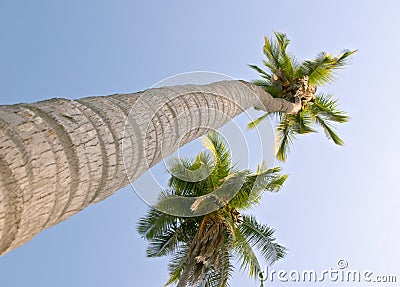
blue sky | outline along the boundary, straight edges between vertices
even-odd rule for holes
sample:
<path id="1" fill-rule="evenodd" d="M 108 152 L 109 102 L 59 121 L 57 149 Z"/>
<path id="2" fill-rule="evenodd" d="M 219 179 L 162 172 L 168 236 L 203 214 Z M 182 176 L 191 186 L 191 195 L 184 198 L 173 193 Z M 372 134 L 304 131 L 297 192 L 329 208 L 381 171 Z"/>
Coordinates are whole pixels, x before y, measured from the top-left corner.
<path id="1" fill-rule="evenodd" d="M 234 78 L 250 80 L 257 76 L 245 64 L 261 64 L 263 36 L 275 30 L 286 32 L 292 41 L 290 48 L 300 59 L 312 57 L 321 50 L 337 53 L 344 48 L 359 49 L 351 65 L 338 78 L 335 84 L 323 88 L 327 91 L 332 91 L 340 98 L 341 106 L 351 115 L 351 121 L 339 129 L 347 145 L 341 148 L 331 145 L 321 134 L 305 136 L 296 143 L 284 168 L 290 177 L 282 192 L 265 197 L 262 205 L 254 211 L 260 220 L 275 228 L 278 241 L 289 248 L 288 257 L 274 265 L 276 269 L 293 270 L 313 269 L 320 270 L 335 266 L 339 258 L 345 258 L 352 269 L 372 271 L 376 274 L 398 276 L 399 240 L 399 212 L 398 163 L 400 159 L 398 125 L 398 77 L 400 39 L 398 30 L 400 5 L 398 1 L 247 1 L 203 1 L 199 3 L 179 1 L 77 1 L 36 1 L 0 0 L 0 104 L 31 102 L 56 97 L 73 99 L 93 95 L 102 95 L 143 90 L 168 77 L 181 73 L 201 70 L 221 73 Z M 135 224 L 148 207 L 128 186 L 105 201 L 90 207 L 62 223 L 41 233 L 24 246 L 0 258 L 0 286 L 161 286 L 167 278 L 166 260 L 145 258 L 146 243 L 135 232 Z M 230 286 L 256 286 L 260 285 L 238 272 Z M 339 286 L 339 283 L 324 282 L 323 286 Z M 363 283 L 351 283 L 347 286 L 368 286 Z M 284 286 L 292 284 L 275 282 L 272 286 Z M 312 283 L 294 283 L 298 286 L 312 286 Z"/>

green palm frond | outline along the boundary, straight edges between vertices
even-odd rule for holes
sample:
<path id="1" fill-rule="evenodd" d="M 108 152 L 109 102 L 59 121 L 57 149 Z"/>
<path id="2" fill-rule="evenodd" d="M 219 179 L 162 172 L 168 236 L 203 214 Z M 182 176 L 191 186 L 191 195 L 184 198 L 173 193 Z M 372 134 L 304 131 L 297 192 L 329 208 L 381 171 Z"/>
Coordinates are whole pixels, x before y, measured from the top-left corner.
<path id="1" fill-rule="evenodd" d="M 147 215 L 141 218 L 138 223 L 137 228 L 138 233 L 144 237 L 144 238 L 149 239 L 153 238 L 154 236 L 158 236 L 162 234 L 168 230 L 172 227 L 176 226 L 177 222 L 177 218 L 167 214 L 161 212 L 152 208 L 148 211 Z"/>
<path id="2" fill-rule="evenodd" d="M 338 108 L 338 100 L 333 98 L 333 94 L 317 94 L 313 102 L 309 103 L 311 112 L 316 115 L 320 115 L 332 121 L 339 123 L 343 123 L 349 121 L 349 116 L 343 111 Z"/>
<path id="3" fill-rule="evenodd" d="M 261 270 L 261 266 L 255 253 L 249 243 L 246 237 L 244 236 L 239 228 L 235 228 L 235 232 L 234 251 L 240 263 L 240 269 L 249 271 L 250 276 L 256 278 Z"/>
<path id="4" fill-rule="evenodd" d="M 169 164 L 169 173 L 172 175 L 168 182 L 168 186 L 173 190 L 175 195 L 186 196 L 200 196 L 210 191 L 211 183 L 211 179 L 209 176 L 214 168 L 213 164 L 211 157 L 207 156 L 207 153 L 200 153 L 194 162 L 178 159 L 172 159 Z"/>
<path id="5" fill-rule="evenodd" d="M 296 133 L 300 134 L 304 134 L 316 132 L 317 131 L 312 128 L 313 122 L 313 116 L 308 108 L 303 108 L 300 112 L 296 114 Z"/>
<path id="6" fill-rule="evenodd" d="M 211 132 L 207 136 L 203 138 L 203 144 L 207 149 L 211 151 L 211 152 L 214 157 L 214 167 L 211 173 L 210 177 L 214 185 L 219 185 L 220 181 L 230 173 L 233 168 L 231 159 L 231 155 L 229 151 L 226 143 L 219 133 Z"/>
<path id="7" fill-rule="evenodd" d="M 259 165 L 257 172 L 249 174 L 246 178 L 241 188 L 234 198 L 230 201 L 230 205 L 238 209 L 247 209 L 259 203 L 262 193 L 265 191 L 277 192 L 282 186 L 288 176 L 280 174 L 280 169 L 279 167 L 268 169 L 265 168 L 264 165 Z"/>
<path id="8" fill-rule="evenodd" d="M 296 115 L 285 114 L 279 124 L 276 131 L 276 137 L 275 150 L 277 159 L 282 161 L 286 161 L 287 155 L 290 150 L 290 146 L 296 138 L 295 126 L 296 124 Z"/>
<path id="9" fill-rule="evenodd" d="M 242 224 L 238 227 L 240 231 L 250 244 L 259 250 L 265 260 L 270 262 L 271 264 L 280 259 L 283 258 L 286 253 L 286 249 L 282 246 L 275 242 L 275 238 L 273 236 L 274 230 L 266 225 L 263 225 L 257 222 L 253 216 L 243 216 L 243 220 Z"/>
<path id="10" fill-rule="evenodd" d="M 192 203 L 191 210 L 197 214 L 203 214 L 208 210 L 214 210 L 219 209 L 228 203 L 232 202 L 233 198 L 235 198 L 240 191 L 244 184 L 246 179 L 247 174 L 249 174 L 248 170 L 241 171 L 232 173 L 225 177 L 221 185 L 217 188 L 211 193 L 201 197 L 197 198 L 193 204 Z"/>
<path id="11" fill-rule="evenodd" d="M 258 86 L 265 88 L 269 87 L 271 85 L 269 81 L 262 79 L 257 79 L 253 81 L 252 82 L 252 83 Z"/>
<path id="12" fill-rule="evenodd" d="M 285 181 L 287 180 L 288 176 L 289 175 L 280 175 L 275 177 L 269 182 L 268 186 L 268 190 L 275 192 L 279 191 L 282 187 Z"/>
<path id="13" fill-rule="evenodd" d="M 281 54 L 286 54 L 286 50 L 288 45 L 290 44 L 290 40 L 289 39 L 285 33 L 277 32 L 275 30 L 274 34 L 280 49 Z"/>
<path id="14" fill-rule="evenodd" d="M 314 101 L 309 104 L 309 108 L 313 118 L 316 125 L 320 126 L 324 131 L 328 139 L 331 139 L 335 144 L 339 145 L 343 145 L 345 143 L 343 141 L 336 132 L 336 128 L 335 123 L 343 123 L 349 121 L 349 116 L 343 111 L 338 108 L 338 100 L 334 99 L 332 95 L 320 94 L 316 96 Z"/>
<path id="15" fill-rule="evenodd" d="M 333 81 L 336 71 L 348 65 L 348 61 L 350 56 L 356 52 L 356 50 L 351 51 L 349 50 L 344 50 L 341 54 L 336 57 L 334 57 L 330 54 L 323 52 L 319 53 L 315 59 L 311 60 L 307 60 L 302 63 L 299 69 L 300 71 L 300 75 L 305 76 L 306 74 L 309 78 L 309 83 L 311 84 L 322 85 Z"/>
<path id="16" fill-rule="evenodd" d="M 253 129 L 267 117 L 268 117 L 268 115 L 270 114 L 266 113 L 264 115 L 250 122 L 247 127 L 249 129 Z"/>
<path id="17" fill-rule="evenodd" d="M 281 93 L 282 91 L 281 87 L 273 86 L 269 85 L 271 86 L 267 86 L 263 87 L 266 92 L 270 94 L 273 98 L 279 98 L 281 97 Z M 254 83 L 257 84 L 257 82 Z"/>
<path id="18" fill-rule="evenodd" d="M 232 277 L 232 274 L 234 270 L 234 266 L 232 264 L 232 258 L 231 254 L 230 249 L 225 246 L 221 253 L 221 265 L 218 272 L 219 272 L 220 276 L 220 285 L 221 287 L 225 286 L 229 286 L 229 281 Z"/>
<path id="19" fill-rule="evenodd" d="M 189 250 L 189 244 L 182 244 L 178 250 L 174 254 L 168 264 L 169 276 L 170 276 L 168 280 L 164 286 L 167 286 L 178 282 L 180 278 L 180 276 L 185 266 L 186 261 L 187 261 Z"/>
<path id="20" fill-rule="evenodd" d="M 174 252 L 179 242 L 180 231 L 181 232 L 180 228 L 175 227 L 167 230 L 163 233 L 157 236 L 154 236 L 149 242 L 146 252 L 148 257 L 160 257 L 165 256 Z"/>
<path id="21" fill-rule="evenodd" d="M 280 57 L 279 58 L 280 68 L 285 76 L 289 81 L 293 81 L 295 76 L 295 70 L 297 66 L 295 59 L 287 54 L 287 48 L 290 43 L 290 41 L 286 34 L 277 32 L 274 32 L 277 44 L 278 44 L 279 48 Z"/>
<path id="22" fill-rule="evenodd" d="M 315 116 L 316 122 L 316 123 L 322 127 L 328 139 L 331 139 L 335 144 L 340 145 L 344 145 L 344 142 L 335 131 L 335 128 L 333 124 L 327 119 L 321 116 Z"/>
<path id="23" fill-rule="evenodd" d="M 284 175 L 280 173 L 282 168 L 278 167 L 270 168 L 266 168 L 266 164 L 264 162 L 259 165 L 256 172 L 247 177 L 248 179 L 253 178 L 254 180 L 254 185 L 252 193 L 257 194 L 258 190 L 263 191 L 263 190 L 273 192 L 278 192 L 289 175 Z"/>
<path id="24" fill-rule="evenodd" d="M 247 65 L 251 68 L 258 72 L 261 76 L 262 77 L 267 81 L 264 82 L 269 84 L 269 82 L 271 79 L 271 74 L 267 72 L 259 67 L 255 65 Z"/>
<path id="25" fill-rule="evenodd" d="M 267 57 L 268 61 L 264 61 L 264 65 L 268 67 L 273 73 L 276 73 L 279 68 L 281 67 L 280 54 L 280 49 L 278 44 L 273 39 L 269 39 L 266 35 L 264 38 L 263 54 Z"/>

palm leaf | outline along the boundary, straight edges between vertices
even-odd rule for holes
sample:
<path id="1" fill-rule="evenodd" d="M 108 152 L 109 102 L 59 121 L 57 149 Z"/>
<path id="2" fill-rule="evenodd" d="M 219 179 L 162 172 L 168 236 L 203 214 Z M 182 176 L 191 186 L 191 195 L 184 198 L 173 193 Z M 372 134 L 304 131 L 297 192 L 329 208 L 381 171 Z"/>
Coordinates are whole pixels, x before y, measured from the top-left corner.
<path id="1" fill-rule="evenodd" d="M 294 80 L 295 76 L 294 72 L 295 62 L 293 58 L 288 55 L 286 51 L 287 47 L 290 43 L 290 41 L 285 33 L 274 32 L 275 37 L 277 43 L 279 47 L 279 51 L 280 55 L 279 59 L 280 67 L 283 72 L 283 73 L 290 81 Z"/>
<path id="2" fill-rule="evenodd" d="M 280 175 L 275 177 L 269 182 L 268 186 L 268 190 L 275 192 L 279 191 L 282 187 L 285 181 L 287 180 L 288 176 L 289 175 Z"/>
<path id="3" fill-rule="evenodd" d="M 261 270 L 261 267 L 257 257 L 246 237 L 241 232 L 240 228 L 236 228 L 235 231 L 234 252 L 240 263 L 240 269 L 248 270 L 251 277 L 255 277 L 256 278 Z"/>
<path id="4" fill-rule="evenodd" d="M 203 143 L 204 147 L 211 151 L 211 152 L 214 157 L 214 166 L 213 170 L 210 175 L 214 186 L 219 184 L 220 181 L 229 174 L 232 168 L 231 156 L 226 144 L 225 140 L 221 137 L 219 133 L 211 132 L 207 136 L 203 138 Z"/>
<path id="5" fill-rule="evenodd" d="M 175 227 L 176 228 L 171 228 L 166 231 L 162 234 L 155 236 L 149 240 L 149 244 L 146 251 L 148 257 L 162 257 L 174 252 L 178 244 L 181 230 L 180 229 Z"/>
<path id="6" fill-rule="evenodd" d="M 247 174 L 249 174 L 249 171 L 245 170 L 243 171 L 235 172 L 230 174 L 225 178 L 221 185 L 211 193 L 201 197 L 198 197 L 194 202 L 191 207 L 192 212 L 195 214 L 204 214 L 219 209 L 224 206 L 232 200 L 240 191 L 244 184 L 246 179 Z"/>
<path id="7" fill-rule="evenodd" d="M 348 64 L 348 58 L 357 51 L 356 50 L 352 51 L 348 50 L 344 50 L 340 56 L 334 57 L 331 55 L 324 52 L 319 53 L 314 60 L 307 60 L 302 63 L 299 69 L 302 76 L 309 75 L 309 84 L 312 85 L 314 84 L 319 85 L 325 84 L 333 81 L 335 71 L 339 70 Z"/>
<path id="8" fill-rule="evenodd" d="M 280 67 L 280 51 L 279 47 L 275 41 L 269 39 L 265 35 L 264 40 L 263 54 L 267 57 L 268 61 L 264 61 L 264 65 L 266 65 L 274 74 Z"/>
<path id="9" fill-rule="evenodd" d="M 253 129 L 261 122 L 270 114 L 266 113 L 264 115 L 250 122 L 247 126 L 248 129 Z"/>
<path id="10" fill-rule="evenodd" d="M 169 164 L 169 172 L 171 176 L 168 182 L 169 187 L 173 190 L 175 195 L 184 196 L 200 196 L 210 191 L 210 175 L 213 169 L 213 162 L 209 156 L 207 156 L 207 153 L 200 153 L 194 162 L 187 162 L 186 160 L 176 159 L 172 159 Z"/>
<path id="11" fill-rule="evenodd" d="M 293 123 L 295 123 L 296 117 L 295 115 L 291 115 L 285 114 L 279 124 L 277 128 L 275 148 L 277 160 L 286 161 L 287 155 L 290 150 L 290 146 L 296 138 L 295 131 Z"/>
<path id="12" fill-rule="evenodd" d="M 325 119 L 321 116 L 317 116 L 319 115 L 315 116 L 316 122 L 316 123 L 322 127 L 328 139 L 331 139 L 335 144 L 343 146 L 344 144 L 343 140 L 337 135 L 337 134 L 334 130 L 334 126 L 328 121 L 330 120 Z"/>
<path id="13" fill-rule="evenodd" d="M 247 65 L 251 68 L 258 72 L 261 76 L 262 77 L 266 80 L 269 81 L 265 83 L 268 83 L 271 79 L 271 74 L 268 73 L 259 67 L 255 65 Z"/>
<path id="14" fill-rule="evenodd" d="M 263 87 L 265 91 L 271 95 L 271 96 L 275 98 L 279 98 L 281 97 L 281 93 L 282 91 L 281 87 L 273 86 L 267 86 Z"/>
<path id="15" fill-rule="evenodd" d="M 283 175 L 279 173 L 280 168 L 263 169 L 263 165 L 260 165 L 257 172 L 250 174 L 247 176 L 243 185 L 239 191 L 231 201 L 229 202 L 231 206 L 240 209 L 247 209 L 251 207 L 256 204 L 258 204 L 262 194 L 265 191 L 270 191 L 277 192 L 281 187 L 287 178 L 287 175 Z"/>
<path id="16" fill-rule="evenodd" d="M 154 237 L 162 234 L 171 228 L 171 227 L 176 226 L 177 218 L 161 212 L 152 208 L 147 214 L 147 215 L 141 218 L 138 223 L 137 228 L 138 233 L 148 240 Z"/>
<path id="17" fill-rule="evenodd" d="M 338 99 L 333 99 L 333 95 L 318 94 L 315 98 L 313 102 L 309 103 L 311 111 L 316 115 L 320 115 L 330 120 L 335 122 L 342 123 L 349 121 L 349 116 L 343 111 L 338 108 Z"/>
<path id="18" fill-rule="evenodd" d="M 175 254 L 173 256 L 169 262 L 168 266 L 169 274 L 170 277 L 164 286 L 167 286 L 178 282 L 180 278 L 182 272 L 185 267 L 185 264 L 187 260 L 189 251 L 189 244 L 182 244 Z"/>
<path id="19" fill-rule="evenodd" d="M 243 223 L 238 227 L 240 231 L 250 244 L 251 245 L 258 249 L 263 256 L 265 260 L 270 262 L 271 264 L 280 259 L 284 257 L 286 249 L 282 246 L 275 242 L 275 238 L 273 236 L 274 230 L 266 225 L 263 225 L 257 222 L 253 216 L 243 216 Z"/>
<path id="20" fill-rule="evenodd" d="M 311 114 L 309 110 L 303 108 L 303 110 L 302 110 L 296 114 L 296 118 L 297 128 L 296 133 L 300 134 L 304 134 L 316 132 L 316 131 L 311 127 L 313 123 L 313 119 Z"/>

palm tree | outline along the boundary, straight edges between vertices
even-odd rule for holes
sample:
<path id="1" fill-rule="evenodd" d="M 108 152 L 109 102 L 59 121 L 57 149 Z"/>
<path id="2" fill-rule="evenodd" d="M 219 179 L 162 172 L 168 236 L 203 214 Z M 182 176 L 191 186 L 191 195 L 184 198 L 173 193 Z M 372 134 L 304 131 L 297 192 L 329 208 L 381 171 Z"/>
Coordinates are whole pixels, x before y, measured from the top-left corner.
<path id="1" fill-rule="evenodd" d="M 239 171 L 232 164 L 230 154 L 218 133 L 210 133 L 202 140 L 210 152 L 200 152 L 194 161 L 184 160 L 174 161 L 169 171 L 171 175 L 168 184 L 169 188 L 160 197 L 159 203 L 149 211 L 147 215 L 140 219 L 137 230 L 149 243 L 147 250 L 147 256 L 154 257 L 171 256 L 169 267 L 170 277 L 166 285 L 176 283 L 180 287 L 188 285 L 195 286 L 228 286 L 228 281 L 234 268 L 232 264 L 234 259 L 239 259 L 241 269 L 247 269 L 252 277 L 257 277 L 261 271 L 260 264 L 252 245 L 259 250 L 264 260 L 272 263 L 284 256 L 285 248 L 278 244 L 273 237 L 274 231 L 266 225 L 258 223 L 254 216 L 248 215 L 241 215 L 240 211 L 248 209 L 258 203 L 264 191 L 278 191 L 286 179 L 286 175 L 279 174 L 279 168 L 266 169 L 261 165 L 255 173 L 248 170 Z M 203 167 L 209 171 L 208 176 L 200 180 L 191 180 L 186 176 Z M 191 200 L 189 206 L 182 205 L 182 201 L 176 200 L 177 196 L 184 197 Z M 237 178 L 242 184 L 236 189 L 232 190 L 232 182 L 236 182 Z M 189 208 L 192 212 L 191 216 L 184 210 Z M 204 208 L 215 211 L 208 213 L 204 212 Z M 214 209 L 215 204 L 218 208 Z"/>
<path id="2" fill-rule="evenodd" d="M 273 96 L 257 85 L 243 81 L 224 81 L 205 85 L 185 85 L 152 89 L 132 94 L 120 94 L 103 97 L 90 97 L 77 100 L 53 99 L 35 103 L 0 106 L 0 255 L 21 246 L 41 231 L 66 219 L 92 204 L 103 200 L 138 178 L 141 174 L 186 143 L 222 126 L 235 116 L 252 107 L 263 110 L 269 113 L 292 114 L 294 118 L 302 108 L 301 102 L 288 100 L 271 92 Z"/>
<path id="3" fill-rule="evenodd" d="M 217 129 L 247 109 L 255 107 L 270 111 L 295 112 L 298 106 L 283 99 L 275 99 L 256 85 L 242 81 L 223 81 L 204 85 L 185 85 L 152 89 L 133 94 L 120 94 L 103 97 L 90 97 L 77 100 L 53 99 L 35 103 L 0 106 L 0 255 L 21 246 L 41 231 L 66 219 L 92 204 L 103 200 L 136 179 L 144 172 L 183 145 L 205 134 L 210 130 Z"/>
<path id="4" fill-rule="evenodd" d="M 276 142 L 276 155 L 279 160 L 285 161 L 291 144 L 297 135 L 316 132 L 315 126 L 321 126 L 327 137 L 333 141 L 336 145 L 343 145 L 343 141 L 337 134 L 335 130 L 335 124 L 347 122 L 349 118 L 347 114 L 339 109 L 337 99 L 334 99 L 332 94 L 316 93 L 318 86 L 332 82 L 336 71 L 347 65 L 349 57 L 357 51 L 344 50 L 340 55 L 335 57 L 324 52 L 319 53 L 315 59 L 311 60 L 306 60 L 300 63 L 286 51 L 290 41 L 286 34 L 275 32 L 275 40 L 265 37 L 265 43 L 263 49 L 266 58 L 263 62 L 267 69 L 266 71 L 255 65 L 248 65 L 261 75 L 262 79 L 253 81 L 253 83 L 261 87 L 275 98 L 281 98 L 294 103 L 301 103 L 301 108 L 296 114 L 288 114 L 280 112 L 268 112 L 259 118 L 249 124 L 249 128 L 253 128 L 260 122 L 269 116 L 278 120 Z"/>

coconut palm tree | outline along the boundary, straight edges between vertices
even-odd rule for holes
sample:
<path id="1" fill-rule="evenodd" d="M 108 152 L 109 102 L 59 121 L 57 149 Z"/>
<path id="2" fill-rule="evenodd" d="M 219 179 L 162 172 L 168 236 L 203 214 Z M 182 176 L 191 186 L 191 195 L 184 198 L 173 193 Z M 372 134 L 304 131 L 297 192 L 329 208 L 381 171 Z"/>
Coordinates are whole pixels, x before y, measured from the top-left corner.
<path id="1" fill-rule="evenodd" d="M 276 155 L 279 160 L 285 161 L 291 144 L 297 135 L 316 132 L 315 126 L 321 126 L 327 137 L 333 141 L 336 145 L 343 145 L 343 141 L 337 134 L 335 130 L 335 124 L 347 122 L 349 118 L 347 114 L 338 108 L 338 101 L 330 94 L 316 93 L 317 87 L 332 82 L 336 71 L 347 66 L 349 57 L 357 51 L 344 50 L 340 55 L 335 57 L 324 52 L 319 53 L 313 60 L 306 60 L 300 63 L 286 51 L 290 41 L 286 35 L 287 34 L 275 32 L 275 40 L 265 37 L 265 43 L 263 49 L 266 58 L 263 62 L 268 71 L 266 71 L 255 65 L 248 65 L 261 75 L 262 79 L 253 81 L 253 83 L 261 87 L 275 98 L 281 98 L 294 103 L 301 103 L 301 108 L 296 114 L 288 114 L 280 112 L 268 112 L 259 118 L 249 124 L 249 128 L 253 128 L 260 122 L 269 116 L 278 121 L 277 127 L 276 144 Z"/>
<path id="2" fill-rule="evenodd" d="M 186 85 L 156 88 L 133 94 L 120 94 L 102 97 L 91 97 L 74 100 L 62 99 L 58 98 L 35 103 L 0 106 L 0 255 L 21 246 L 41 231 L 66 219 L 92 204 L 103 200 L 136 179 L 144 172 L 185 144 L 205 134 L 210 130 L 218 129 L 231 119 L 253 106 L 271 112 L 278 110 L 287 113 L 295 113 L 299 106 L 283 99 L 275 99 L 262 89 L 253 84 L 238 80 L 217 82 L 206 85 Z"/>
<path id="3" fill-rule="evenodd" d="M 208 148 L 208 152 L 202 152 L 193 160 L 182 160 L 174 161 L 169 171 L 171 175 L 168 184 L 169 188 L 160 197 L 159 203 L 152 208 L 138 223 L 138 231 L 149 243 L 146 254 L 151 257 L 171 256 L 169 267 L 170 278 L 165 285 L 175 284 L 179 286 L 228 286 L 228 281 L 234 269 L 233 260 L 238 259 L 241 268 L 248 270 L 250 275 L 256 278 L 261 271 L 260 264 L 253 247 L 257 249 L 265 260 L 272 263 L 284 256 L 285 248 L 277 243 L 273 237 L 274 231 L 266 225 L 260 224 L 252 215 L 241 215 L 242 211 L 248 209 L 258 203 L 264 191 L 278 191 L 286 179 L 287 175 L 281 175 L 278 168 L 267 169 L 260 165 L 256 173 L 248 170 L 240 171 L 232 164 L 230 154 L 224 142 L 218 133 L 210 133 L 203 139 L 204 145 Z M 191 180 L 187 176 L 203 167 L 209 171 L 208 176 L 199 180 Z M 187 207 L 176 200 L 176 195 L 192 199 L 190 207 L 192 213 L 191 217 L 185 210 Z M 232 185 L 238 178 L 241 183 L 239 187 L 232 190 Z M 209 213 L 198 211 L 206 208 L 214 210 Z M 218 209 L 214 209 L 214 204 L 218 205 Z M 231 192 L 221 192 L 223 190 Z"/>
<path id="4" fill-rule="evenodd" d="M 255 108 L 282 115 L 293 114 L 286 119 L 298 116 L 299 110 L 304 110 L 302 102 L 283 97 L 277 97 L 275 93 L 264 86 L 237 80 L 218 82 L 206 85 L 185 85 L 152 89 L 132 94 L 119 94 L 102 97 L 90 97 L 77 100 L 70 100 L 57 98 L 30 104 L 21 104 L 0 106 L 0 255 L 20 246 L 28 241 L 41 231 L 66 219 L 92 204 L 101 201 L 136 179 L 144 172 L 185 144 L 205 134 L 210 130 L 217 130 L 231 119 L 249 108 Z M 329 109 L 322 114 L 336 119 L 336 114 L 331 115 Z"/>

